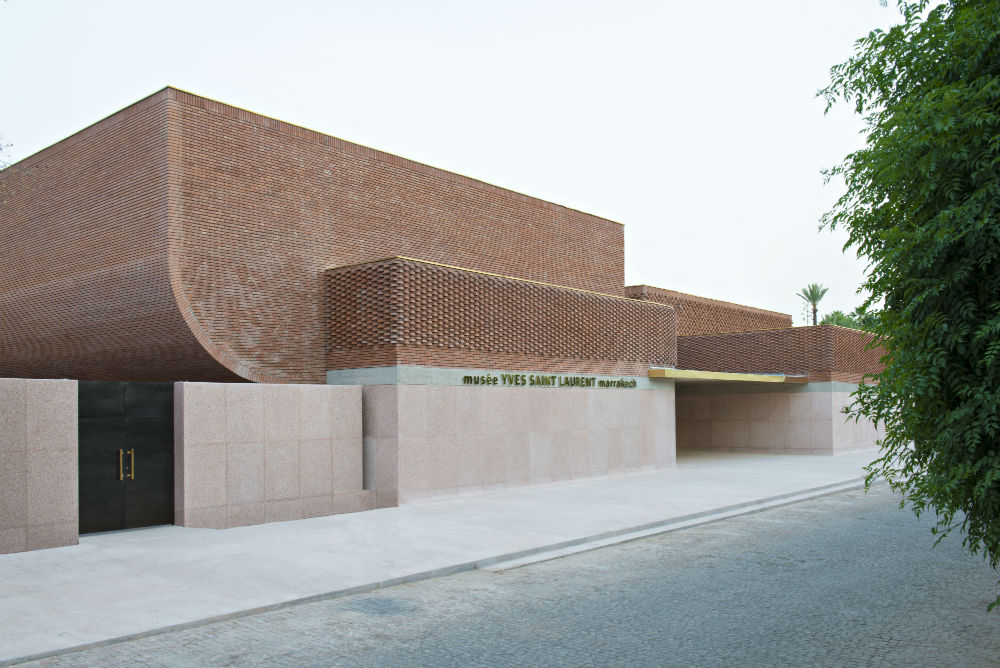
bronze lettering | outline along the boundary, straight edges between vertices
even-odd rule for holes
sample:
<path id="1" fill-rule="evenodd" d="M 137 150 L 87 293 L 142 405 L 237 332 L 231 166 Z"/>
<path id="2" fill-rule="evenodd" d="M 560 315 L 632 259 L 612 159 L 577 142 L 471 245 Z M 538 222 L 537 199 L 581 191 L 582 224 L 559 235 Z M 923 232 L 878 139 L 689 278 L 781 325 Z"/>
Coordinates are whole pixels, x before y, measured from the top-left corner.
<path id="1" fill-rule="evenodd" d="M 545 387 L 616 388 L 629 389 L 636 388 L 638 384 L 636 379 L 599 379 L 595 377 L 502 373 L 497 376 L 489 374 L 476 376 L 466 375 L 462 376 L 462 385 L 491 385 Z"/>

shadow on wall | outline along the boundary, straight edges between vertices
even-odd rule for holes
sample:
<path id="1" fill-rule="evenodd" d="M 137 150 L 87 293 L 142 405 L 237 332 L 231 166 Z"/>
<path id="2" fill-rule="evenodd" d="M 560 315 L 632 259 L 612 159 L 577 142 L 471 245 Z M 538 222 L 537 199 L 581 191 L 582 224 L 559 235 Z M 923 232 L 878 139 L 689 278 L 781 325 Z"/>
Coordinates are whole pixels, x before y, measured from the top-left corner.
<path id="1" fill-rule="evenodd" d="M 679 451 L 696 449 L 738 452 L 768 452 L 830 455 L 875 447 L 883 432 L 870 421 L 847 418 L 841 410 L 851 402 L 850 394 L 856 386 L 846 383 L 827 382 L 804 385 L 777 391 L 745 391 L 711 392 L 679 387 L 677 394 L 677 447 Z"/>

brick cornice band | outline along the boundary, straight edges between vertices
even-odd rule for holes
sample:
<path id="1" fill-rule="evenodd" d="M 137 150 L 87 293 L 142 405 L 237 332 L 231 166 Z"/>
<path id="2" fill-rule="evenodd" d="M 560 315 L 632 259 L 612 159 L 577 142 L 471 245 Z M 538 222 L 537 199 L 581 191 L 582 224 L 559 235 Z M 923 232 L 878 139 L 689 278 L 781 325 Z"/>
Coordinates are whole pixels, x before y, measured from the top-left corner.
<path id="1" fill-rule="evenodd" d="M 629 297 L 673 306 L 677 312 L 678 328 L 679 335 L 785 328 L 792 326 L 792 319 L 790 315 L 723 301 L 711 299 L 645 285 L 635 285 L 625 287 L 625 294 Z"/>

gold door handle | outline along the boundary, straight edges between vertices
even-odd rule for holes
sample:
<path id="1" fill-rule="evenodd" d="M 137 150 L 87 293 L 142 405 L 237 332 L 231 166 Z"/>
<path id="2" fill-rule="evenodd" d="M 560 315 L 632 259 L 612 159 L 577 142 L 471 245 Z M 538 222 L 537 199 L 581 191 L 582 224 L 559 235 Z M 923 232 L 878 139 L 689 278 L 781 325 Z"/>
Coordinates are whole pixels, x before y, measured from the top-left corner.
<path id="1" fill-rule="evenodd" d="M 133 480 L 135 479 L 135 472 L 134 455 L 135 453 L 134 448 L 128 451 L 130 458 L 130 465 L 129 478 Z"/>
<path id="2" fill-rule="evenodd" d="M 119 448 L 119 480 L 124 480 L 123 457 L 123 450 Z"/>

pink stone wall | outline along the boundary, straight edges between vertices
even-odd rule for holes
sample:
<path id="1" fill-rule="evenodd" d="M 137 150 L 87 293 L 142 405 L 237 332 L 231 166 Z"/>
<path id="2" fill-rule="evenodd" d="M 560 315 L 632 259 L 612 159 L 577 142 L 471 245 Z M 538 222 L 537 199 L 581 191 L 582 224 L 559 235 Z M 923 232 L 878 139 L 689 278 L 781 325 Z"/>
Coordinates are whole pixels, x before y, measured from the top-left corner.
<path id="1" fill-rule="evenodd" d="M 78 544 L 78 489 L 77 382 L 72 380 L 46 380 L 0 379 L 0 554 Z"/>
<path id="2" fill-rule="evenodd" d="M 367 510 L 374 507 L 374 493 L 363 489 L 362 469 L 361 388 L 344 386 L 201 383 L 175 383 L 175 524 L 191 527 L 223 528 Z"/>
<path id="3" fill-rule="evenodd" d="M 675 466 L 674 396 L 672 383 L 660 390 L 646 390 L 400 385 L 365 386 L 364 391 L 364 418 L 366 481 L 377 493 L 377 505 L 383 507 L 426 499 L 576 479 L 611 476 Z"/>
<path id="4" fill-rule="evenodd" d="M 678 450 L 706 450 L 740 452 L 776 452 L 810 454 L 835 454 L 874 447 L 883 433 L 868 420 L 847 420 L 841 411 L 851 400 L 849 391 L 806 391 L 782 392 L 698 394 L 680 390 L 676 397 Z"/>
<path id="5" fill-rule="evenodd" d="M 884 428 L 868 420 L 861 419 L 856 422 L 852 419 L 848 419 L 843 414 L 842 410 L 853 402 L 849 392 L 831 392 L 832 409 L 831 413 L 832 447 L 834 454 L 875 447 L 876 441 L 884 437 Z"/>

